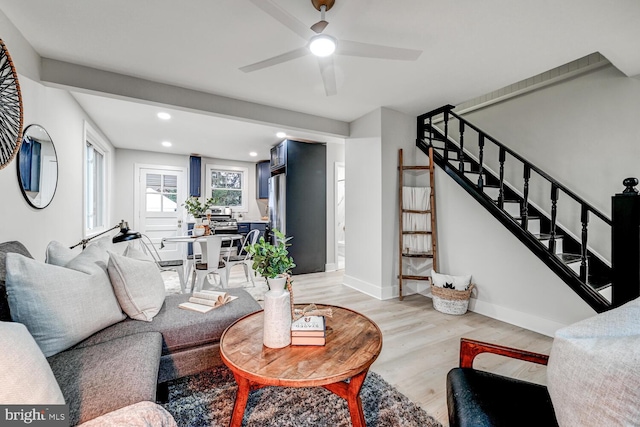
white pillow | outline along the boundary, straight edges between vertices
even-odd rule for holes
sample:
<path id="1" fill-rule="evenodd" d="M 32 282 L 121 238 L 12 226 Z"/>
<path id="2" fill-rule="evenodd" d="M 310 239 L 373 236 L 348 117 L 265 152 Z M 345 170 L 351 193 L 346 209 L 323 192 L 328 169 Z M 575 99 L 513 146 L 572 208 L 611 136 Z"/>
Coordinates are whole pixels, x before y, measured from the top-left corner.
<path id="1" fill-rule="evenodd" d="M 74 345 L 96 332 L 122 320 L 125 318 L 117 301 L 106 270 L 106 252 L 96 246 L 90 246 L 67 264 L 68 268 L 43 263 L 15 253 L 8 253 L 6 257 L 6 287 L 12 320 L 24 324 L 40 347 L 45 356 L 49 357 Z"/>
<path id="2" fill-rule="evenodd" d="M 49 243 L 46 249 L 45 262 L 49 264 L 60 266 L 64 266 L 79 254 L 77 251 L 73 250 L 59 242 L 54 240 Z"/>
<path id="3" fill-rule="evenodd" d="M 2 386 L 0 386 L 0 405 L 45 405 L 64 404 L 64 397 L 49 365 L 38 345 L 23 324 L 12 322 L 0 322 L 0 373 L 2 379 Z"/>
<path id="4" fill-rule="evenodd" d="M 440 274 L 431 269 L 431 277 L 434 285 L 438 287 L 451 287 L 452 284 L 453 288 L 457 290 L 467 290 L 471 282 L 471 275 L 457 276 Z"/>
<path id="5" fill-rule="evenodd" d="M 556 332 L 547 368 L 547 385 L 559 425 L 563 427 L 574 426 L 626 426 L 637 425 L 640 421 L 640 299 L 636 299 L 620 307 L 574 324 Z"/>
<path id="6" fill-rule="evenodd" d="M 150 321 L 160 310 L 164 302 L 166 293 L 164 283 L 159 269 L 154 261 L 142 260 L 109 252 L 108 271 L 115 294 L 124 312 L 132 318 L 137 320 Z"/>

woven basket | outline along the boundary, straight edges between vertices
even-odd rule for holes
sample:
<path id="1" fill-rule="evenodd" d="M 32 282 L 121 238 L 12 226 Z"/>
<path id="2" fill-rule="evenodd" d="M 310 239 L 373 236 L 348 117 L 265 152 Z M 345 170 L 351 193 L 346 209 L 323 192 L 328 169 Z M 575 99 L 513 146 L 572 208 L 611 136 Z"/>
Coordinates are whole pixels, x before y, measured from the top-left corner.
<path id="1" fill-rule="evenodd" d="M 439 287 L 432 284 L 431 289 L 433 305 L 436 310 L 446 314 L 459 315 L 465 314 L 468 308 L 469 300 L 475 284 L 470 284 L 469 288 L 465 291 Z"/>

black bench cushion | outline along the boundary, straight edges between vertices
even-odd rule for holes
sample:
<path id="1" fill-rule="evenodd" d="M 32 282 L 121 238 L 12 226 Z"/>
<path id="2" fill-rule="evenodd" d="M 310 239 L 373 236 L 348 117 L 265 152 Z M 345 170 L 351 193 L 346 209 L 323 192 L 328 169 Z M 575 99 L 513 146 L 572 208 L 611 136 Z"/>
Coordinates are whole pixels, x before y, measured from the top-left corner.
<path id="1" fill-rule="evenodd" d="M 551 427 L 558 426 L 549 394 L 546 387 L 544 386 L 478 370 L 465 368 L 454 368 L 447 374 L 447 403 L 449 414 L 450 427 L 521 426 Z"/>

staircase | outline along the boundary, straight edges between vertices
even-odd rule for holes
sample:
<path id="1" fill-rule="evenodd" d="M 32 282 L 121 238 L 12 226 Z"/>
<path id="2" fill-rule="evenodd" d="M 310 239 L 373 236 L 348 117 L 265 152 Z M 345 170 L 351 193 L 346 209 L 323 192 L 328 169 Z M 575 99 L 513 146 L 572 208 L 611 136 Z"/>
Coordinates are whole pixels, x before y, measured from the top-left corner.
<path id="1" fill-rule="evenodd" d="M 553 178 L 463 118 L 452 112 L 453 106 L 448 105 L 417 117 L 417 146 L 427 154 L 432 146 L 434 163 L 441 168 L 473 197 L 537 256 L 586 302 L 597 312 L 604 312 L 625 301 L 612 301 L 612 287 L 613 271 L 610 262 L 592 248 L 589 241 L 589 221 L 597 222 L 596 229 L 601 234 L 608 234 L 608 243 L 611 242 L 612 221 L 584 200 Z M 567 212 L 559 212 L 559 201 L 562 196 L 562 208 L 569 208 Z M 574 224 L 560 224 L 559 216 Z M 570 218 L 571 213 L 576 213 L 577 218 Z M 548 196 L 541 196 L 545 191 Z"/>

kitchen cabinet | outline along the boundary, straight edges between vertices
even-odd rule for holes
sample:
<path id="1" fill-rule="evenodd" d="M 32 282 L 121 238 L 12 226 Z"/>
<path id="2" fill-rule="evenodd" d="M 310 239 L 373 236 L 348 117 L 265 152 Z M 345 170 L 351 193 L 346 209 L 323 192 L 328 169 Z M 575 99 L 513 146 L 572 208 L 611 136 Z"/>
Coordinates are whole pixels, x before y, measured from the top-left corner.
<path id="1" fill-rule="evenodd" d="M 287 139 L 271 149 L 270 153 L 271 157 L 270 162 L 270 171 L 278 171 L 286 166 L 287 162 Z"/>
<path id="2" fill-rule="evenodd" d="M 270 170 L 270 160 L 266 160 L 256 163 L 256 175 L 257 179 L 256 186 L 256 199 L 268 199 L 268 181 L 271 173 Z"/>

